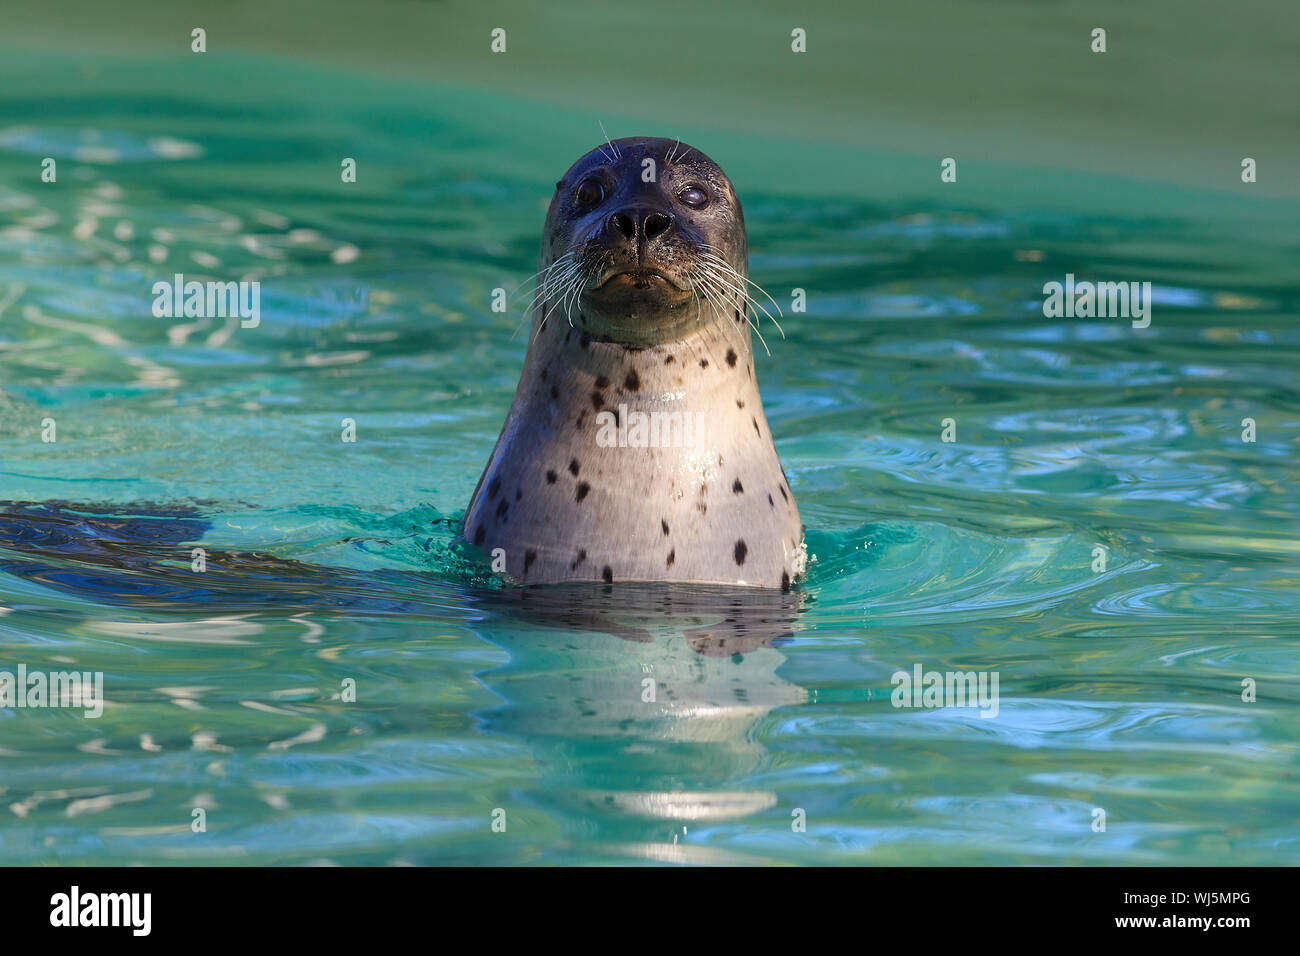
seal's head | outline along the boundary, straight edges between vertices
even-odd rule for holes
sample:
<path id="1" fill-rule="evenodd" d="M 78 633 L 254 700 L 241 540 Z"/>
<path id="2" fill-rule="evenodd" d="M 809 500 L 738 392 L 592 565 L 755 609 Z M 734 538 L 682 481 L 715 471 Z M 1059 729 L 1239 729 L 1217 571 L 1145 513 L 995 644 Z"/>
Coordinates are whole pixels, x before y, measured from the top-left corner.
<path id="1" fill-rule="evenodd" d="M 696 327 L 702 316 L 714 314 L 720 291 L 745 286 L 747 250 L 742 208 L 730 182 L 719 166 L 699 151 L 678 141 L 658 138 L 626 138 L 607 143 L 583 155 L 559 181 L 549 209 L 541 255 L 540 298 L 593 338 L 640 347 L 677 340 Z"/>

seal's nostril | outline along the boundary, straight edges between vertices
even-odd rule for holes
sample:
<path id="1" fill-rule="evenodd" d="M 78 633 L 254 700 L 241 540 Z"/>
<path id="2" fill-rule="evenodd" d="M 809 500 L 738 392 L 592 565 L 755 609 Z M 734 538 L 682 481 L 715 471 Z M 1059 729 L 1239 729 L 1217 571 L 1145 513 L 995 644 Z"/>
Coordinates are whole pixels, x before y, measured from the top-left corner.
<path id="1" fill-rule="evenodd" d="M 668 230 L 672 224 L 672 220 L 668 215 L 661 213 L 651 213 L 645 218 L 643 227 L 645 238 L 650 241 Z"/>
<path id="2" fill-rule="evenodd" d="M 635 238 L 635 228 L 632 218 L 625 213 L 619 212 L 612 215 L 609 220 L 610 226 L 627 239 L 631 239 Z"/>

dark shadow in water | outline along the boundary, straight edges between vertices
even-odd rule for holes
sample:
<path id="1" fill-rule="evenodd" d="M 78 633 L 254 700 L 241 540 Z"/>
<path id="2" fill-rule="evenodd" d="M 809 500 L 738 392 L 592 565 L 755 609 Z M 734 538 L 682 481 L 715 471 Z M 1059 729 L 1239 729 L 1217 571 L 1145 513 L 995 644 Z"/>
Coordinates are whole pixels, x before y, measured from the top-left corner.
<path id="1" fill-rule="evenodd" d="M 630 583 L 557 585 L 530 588 L 475 586 L 427 571 L 368 571 L 309 564 L 260 552 L 210 549 L 200 543 L 212 523 L 197 506 L 141 504 L 128 507 L 49 502 L 0 502 L 0 570 L 92 602 L 159 612 L 250 613 L 275 609 L 287 613 L 347 611 L 391 615 L 444 615 L 449 606 L 471 610 L 471 614 L 522 620 L 541 627 L 611 634 L 632 643 L 653 641 L 650 629 L 670 621 L 679 626 L 692 649 L 704 656 L 730 656 L 777 644 L 792 635 L 796 617 L 808 600 L 798 592 Z M 191 548 L 204 547 L 206 570 L 197 573 L 190 564 Z"/>

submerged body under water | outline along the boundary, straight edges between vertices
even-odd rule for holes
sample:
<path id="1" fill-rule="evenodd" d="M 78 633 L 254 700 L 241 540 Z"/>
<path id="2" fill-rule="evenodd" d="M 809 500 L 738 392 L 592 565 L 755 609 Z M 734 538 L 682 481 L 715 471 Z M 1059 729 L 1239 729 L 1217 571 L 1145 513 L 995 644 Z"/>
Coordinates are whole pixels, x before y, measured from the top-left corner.
<path id="1" fill-rule="evenodd" d="M 488 309 L 493 287 L 514 288 L 533 269 L 549 170 L 484 173 L 454 145 L 356 113 L 348 133 L 388 143 L 391 169 L 340 198 L 313 180 L 309 159 L 335 153 L 338 130 L 251 112 L 237 131 L 151 135 L 180 101 L 159 101 L 116 129 L 90 123 L 72 101 L 33 124 L 0 119 L 0 670 L 103 672 L 104 714 L 0 706 L 0 863 L 540 863 L 544 862 L 1278 864 L 1297 860 L 1300 714 L 1295 437 L 1300 416 L 1295 229 L 1226 235 L 1214 221 L 1067 214 L 785 196 L 778 183 L 737 181 L 750 231 L 751 276 L 784 302 L 797 286 L 808 299 L 755 359 L 767 415 L 807 528 L 810 574 L 793 594 L 701 588 L 504 588 L 457 542 L 458 522 L 508 408 L 526 344 L 517 303 L 506 316 Z M 176 273 L 261 280 L 261 322 L 152 316 L 150 288 Z M 1042 314 L 1042 286 L 1066 277 L 1153 281 L 1151 324 Z M 894 674 L 921 671 L 997 673 L 998 707 L 896 707 Z M 48 152 L 79 156 L 55 191 L 15 172 Z M 105 81 L 96 115 L 130 115 Z"/>

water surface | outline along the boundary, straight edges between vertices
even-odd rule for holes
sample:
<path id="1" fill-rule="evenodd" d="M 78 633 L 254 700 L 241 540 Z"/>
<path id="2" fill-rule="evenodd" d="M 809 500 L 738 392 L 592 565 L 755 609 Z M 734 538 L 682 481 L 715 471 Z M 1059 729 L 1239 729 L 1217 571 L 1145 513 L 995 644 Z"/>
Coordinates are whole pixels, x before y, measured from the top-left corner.
<path id="1" fill-rule="evenodd" d="M 496 586 L 454 536 L 509 405 L 526 346 L 520 301 L 504 316 L 488 308 L 493 287 L 515 288 L 532 270 L 550 184 L 597 136 L 591 116 L 479 90 L 452 90 L 252 56 L 204 63 L 82 58 L 75 63 L 16 56 L 8 68 L 29 83 L 0 98 L 0 558 L 0 668 L 103 671 L 105 713 L 0 709 L 0 861 L 7 863 L 877 863 L 1278 864 L 1296 861 L 1300 705 L 1295 437 L 1300 426 L 1297 223 L 1282 207 L 1236 194 L 1038 168 L 1015 201 L 973 191 L 889 200 L 850 189 L 789 188 L 759 155 L 772 141 L 733 131 L 680 130 L 732 172 L 746 207 L 753 276 L 785 304 L 798 286 L 809 302 L 755 358 L 770 423 L 807 527 L 812 573 L 791 599 L 683 589 L 669 608 L 655 589 L 565 591 L 526 599 Z M 153 318 L 151 284 L 178 271 L 190 278 L 261 279 L 262 324 Z M 1154 322 L 1043 318 L 1041 286 L 1066 275 L 1154 282 Z M 893 708 L 891 673 L 922 667 L 1000 673 L 1000 710 Z M 817 161 L 852 182 L 871 182 L 912 159 L 828 144 Z M 339 183 L 340 156 L 359 158 L 358 183 Z M 43 156 L 59 158 L 58 184 L 38 181 Z M 207 573 L 191 571 L 191 548 L 209 551 Z M 191 832 L 192 808 L 206 809 L 207 833 Z M 1017 167 L 989 165 L 992 177 L 1017 182 Z M 358 442 L 339 441 L 346 418 L 357 422 Z M 656 703 L 642 701 L 643 678 L 657 680 Z M 1242 679 L 1256 680 L 1258 700 L 1242 702 Z M 45 418 L 57 422 L 57 443 L 40 440 Z"/>

